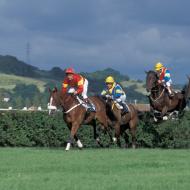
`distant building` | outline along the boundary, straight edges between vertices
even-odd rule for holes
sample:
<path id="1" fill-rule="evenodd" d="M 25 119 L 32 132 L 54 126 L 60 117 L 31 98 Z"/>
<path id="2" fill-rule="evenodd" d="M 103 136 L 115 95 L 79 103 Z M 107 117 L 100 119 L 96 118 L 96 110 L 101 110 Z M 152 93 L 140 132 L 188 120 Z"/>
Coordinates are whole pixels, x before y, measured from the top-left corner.
<path id="1" fill-rule="evenodd" d="M 43 110 L 42 109 L 40 105 L 37 109 L 39 111 Z"/>
<path id="2" fill-rule="evenodd" d="M 25 107 L 21 110 L 27 110 L 27 107 Z"/>
<path id="3" fill-rule="evenodd" d="M 9 102 L 10 100 L 10 98 L 8 97 L 4 97 L 3 100 L 5 102 Z"/>

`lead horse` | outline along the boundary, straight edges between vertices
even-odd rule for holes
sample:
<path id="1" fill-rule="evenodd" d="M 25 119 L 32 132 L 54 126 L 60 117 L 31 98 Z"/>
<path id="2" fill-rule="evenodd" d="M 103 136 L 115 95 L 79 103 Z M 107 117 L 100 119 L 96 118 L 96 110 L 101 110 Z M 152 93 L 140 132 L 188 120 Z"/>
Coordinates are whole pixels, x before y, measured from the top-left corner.
<path id="1" fill-rule="evenodd" d="M 158 83 L 158 77 L 157 73 L 153 71 L 146 72 L 147 76 L 146 77 L 146 88 L 147 92 L 150 92 L 149 99 L 150 105 L 153 111 L 156 112 L 160 113 L 160 117 L 155 117 L 156 122 L 159 119 L 163 120 L 164 119 L 168 119 L 168 116 L 172 116 L 174 113 L 178 115 L 182 114 L 185 107 L 190 96 L 190 78 L 188 77 L 189 80 L 188 85 L 187 85 L 179 92 L 175 92 L 174 96 L 172 97 L 170 97 L 168 92 L 165 86 L 161 84 Z"/>
<path id="2" fill-rule="evenodd" d="M 96 108 L 96 112 L 93 112 L 87 113 L 86 109 L 82 102 L 75 96 L 71 94 L 67 93 L 64 94 L 56 88 L 55 87 L 53 91 L 49 89 L 50 93 L 49 105 L 48 105 L 50 109 L 50 115 L 51 113 L 51 109 L 56 110 L 58 106 L 61 106 L 63 110 L 63 118 L 67 125 L 70 131 L 70 136 L 65 150 L 69 150 L 74 140 L 76 140 L 77 144 L 79 148 L 83 148 L 83 146 L 80 140 L 77 135 L 77 132 L 79 128 L 82 124 L 91 125 L 93 126 L 94 132 L 94 138 L 101 147 L 102 145 L 100 142 L 100 140 L 96 130 L 97 125 L 97 121 L 98 123 L 104 131 L 108 132 L 108 133 L 112 142 L 112 137 L 110 129 L 108 126 L 108 121 L 105 107 L 102 101 L 96 96 L 89 97 L 90 101 L 94 104 Z"/>

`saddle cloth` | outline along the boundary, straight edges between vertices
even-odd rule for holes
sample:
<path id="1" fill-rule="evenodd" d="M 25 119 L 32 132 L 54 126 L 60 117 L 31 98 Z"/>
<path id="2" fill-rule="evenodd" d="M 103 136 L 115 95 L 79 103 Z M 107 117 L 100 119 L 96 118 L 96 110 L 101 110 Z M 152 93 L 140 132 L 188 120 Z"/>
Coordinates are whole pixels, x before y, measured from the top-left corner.
<path id="1" fill-rule="evenodd" d="M 90 108 L 91 108 L 87 103 L 78 96 L 76 96 L 76 97 L 79 102 L 86 110 Z M 96 110 L 96 108 L 94 104 L 93 104 L 91 100 L 90 104 L 91 103 L 93 109 Z"/>

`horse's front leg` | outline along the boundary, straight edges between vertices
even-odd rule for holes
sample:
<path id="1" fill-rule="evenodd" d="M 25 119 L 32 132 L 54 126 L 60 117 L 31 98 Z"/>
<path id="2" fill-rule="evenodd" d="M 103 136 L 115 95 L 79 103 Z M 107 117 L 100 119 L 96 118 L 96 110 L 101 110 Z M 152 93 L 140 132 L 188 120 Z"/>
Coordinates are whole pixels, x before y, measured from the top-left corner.
<path id="1" fill-rule="evenodd" d="M 80 126 L 79 124 L 75 122 L 76 123 L 72 123 L 71 126 L 71 130 L 69 139 L 67 143 L 66 149 L 64 150 L 68 150 L 66 151 L 70 150 L 71 144 L 73 143 L 74 139 L 77 141 L 77 144 L 79 148 L 82 148 L 83 146 L 81 142 L 78 141 L 80 141 L 76 135 L 77 131 Z"/>
<path id="2" fill-rule="evenodd" d="M 161 117 L 163 120 L 167 120 L 168 118 L 168 117 L 164 115 L 166 114 L 168 110 L 168 106 L 164 106 L 161 112 Z"/>
<path id="3" fill-rule="evenodd" d="M 120 124 L 118 123 L 116 123 L 114 127 L 115 129 L 115 138 L 112 140 L 116 141 L 118 146 L 121 147 L 120 136 L 120 132 L 121 128 L 120 130 Z"/>
<path id="4" fill-rule="evenodd" d="M 99 135 L 99 133 L 97 133 L 97 127 L 96 120 L 93 120 L 92 122 L 94 139 L 99 146 L 102 147 L 103 147 L 103 143 L 102 145 Z"/>

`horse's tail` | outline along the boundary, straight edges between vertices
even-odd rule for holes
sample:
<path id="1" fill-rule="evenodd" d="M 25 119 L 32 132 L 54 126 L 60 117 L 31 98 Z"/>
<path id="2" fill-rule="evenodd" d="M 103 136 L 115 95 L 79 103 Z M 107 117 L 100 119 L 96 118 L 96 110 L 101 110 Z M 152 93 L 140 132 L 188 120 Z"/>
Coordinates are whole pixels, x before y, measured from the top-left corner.
<path id="1" fill-rule="evenodd" d="M 187 85 L 185 85 L 185 86 L 182 91 L 182 92 L 184 95 L 186 101 L 188 101 L 190 97 L 190 78 L 188 75 L 188 80 L 189 80 Z"/>

